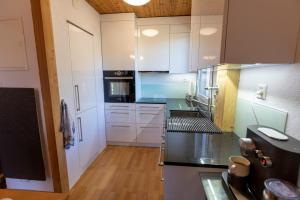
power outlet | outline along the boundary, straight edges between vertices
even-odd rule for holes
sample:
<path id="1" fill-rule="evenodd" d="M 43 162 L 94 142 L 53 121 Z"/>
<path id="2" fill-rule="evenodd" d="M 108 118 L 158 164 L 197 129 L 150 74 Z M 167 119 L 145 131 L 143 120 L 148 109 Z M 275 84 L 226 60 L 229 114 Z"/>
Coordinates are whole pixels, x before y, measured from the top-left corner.
<path id="1" fill-rule="evenodd" d="M 267 92 L 267 85 L 265 84 L 259 84 L 258 87 L 256 94 L 256 97 L 257 99 L 266 100 Z"/>

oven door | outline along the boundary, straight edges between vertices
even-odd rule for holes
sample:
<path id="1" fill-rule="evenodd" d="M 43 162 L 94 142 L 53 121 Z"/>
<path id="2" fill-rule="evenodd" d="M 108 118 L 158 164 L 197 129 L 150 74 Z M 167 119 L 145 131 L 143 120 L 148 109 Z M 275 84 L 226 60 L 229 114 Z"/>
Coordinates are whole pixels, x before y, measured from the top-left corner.
<path id="1" fill-rule="evenodd" d="M 104 77 L 104 92 L 105 102 L 118 102 L 131 103 L 135 102 L 135 82 L 133 77 Z"/>

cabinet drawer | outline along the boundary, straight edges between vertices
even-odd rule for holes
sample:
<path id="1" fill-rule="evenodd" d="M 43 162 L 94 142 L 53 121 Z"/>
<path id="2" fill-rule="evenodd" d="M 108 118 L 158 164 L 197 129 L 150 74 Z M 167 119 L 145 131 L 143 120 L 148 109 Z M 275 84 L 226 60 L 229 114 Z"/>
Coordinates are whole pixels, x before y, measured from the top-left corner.
<path id="1" fill-rule="evenodd" d="M 135 110 L 135 104 L 133 103 L 105 103 L 105 110 Z"/>
<path id="2" fill-rule="evenodd" d="M 144 111 L 142 110 L 151 111 L 163 111 L 165 107 L 165 105 L 163 104 L 136 104 L 136 110 L 139 110 Z"/>
<path id="3" fill-rule="evenodd" d="M 136 123 L 145 124 L 164 124 L 164 112 L 162 111 L 136 111 Z"/>
<path id="4" fill-rule="evenodd" d="M 106 132 L 107 140 L 113 142 L 128 142 L 133 143 L 131 142 L 136 142 L 136 128 L 135 124 L 123 123 L 107 123 L 106 126 Z"/>
<path id="5" fill-rule="evenodd" d="M 135 111 L 125 110 L 107 110 L 106 109 L 105 114 L 106 123 L 135 123 Z"/>
<path id="6" fill-rule="evenodd" d="M 143 143 L 160 144 L 162 140 L 162 138 L 161 138 L 163 131 L 163 127 L 162 125 L 152 124 L 138 124 L 137 127 L 137 142 L 139 143 Z"/>

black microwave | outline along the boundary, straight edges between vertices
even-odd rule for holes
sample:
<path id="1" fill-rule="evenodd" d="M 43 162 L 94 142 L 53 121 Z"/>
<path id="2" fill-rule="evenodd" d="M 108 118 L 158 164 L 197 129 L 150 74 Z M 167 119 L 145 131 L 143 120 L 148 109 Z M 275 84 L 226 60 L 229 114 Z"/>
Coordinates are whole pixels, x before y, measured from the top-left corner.
<path id="1" fill-rule="evenodd" d="M 135 71 L 103 71 L 104 91 L 104 98 L 105 102 L 110 103 L 134 103 L 135 101 Z"/>

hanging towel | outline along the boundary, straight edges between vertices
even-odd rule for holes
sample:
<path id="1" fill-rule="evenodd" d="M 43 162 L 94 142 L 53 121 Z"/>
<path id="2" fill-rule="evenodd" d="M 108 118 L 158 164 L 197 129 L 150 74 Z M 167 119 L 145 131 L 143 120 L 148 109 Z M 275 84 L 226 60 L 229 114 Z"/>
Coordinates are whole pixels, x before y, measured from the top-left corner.
<path id="1" fill-rule="evenodd" d="M 73 121 L 72 119 L 71 121 L 69 114 L 68 107 L 64 100 L 61 100 L 60 117 L 61 118 L 60 125 L 60 130 L 63 134 L 64 146 L 65 149 L 70 149 L 71 146 L 74 146 L 74 141 L 75 125 Z"/>

